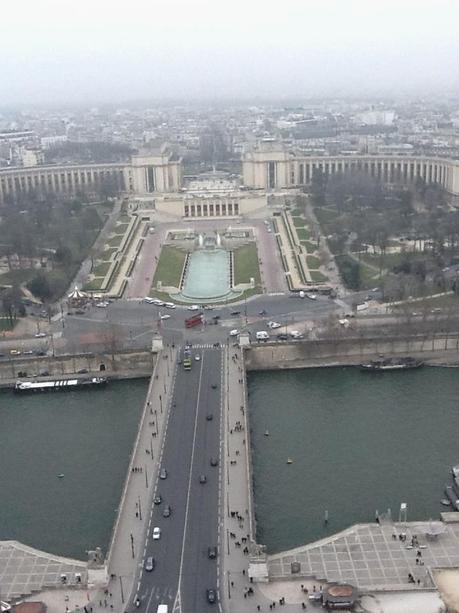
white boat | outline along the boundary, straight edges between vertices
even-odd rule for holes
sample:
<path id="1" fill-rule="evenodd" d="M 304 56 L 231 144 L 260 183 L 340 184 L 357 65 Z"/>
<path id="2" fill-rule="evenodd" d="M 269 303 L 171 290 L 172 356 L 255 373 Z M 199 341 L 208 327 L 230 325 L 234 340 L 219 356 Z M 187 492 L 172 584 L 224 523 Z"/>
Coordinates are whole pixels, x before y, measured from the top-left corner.
<path id="1" fill-rule="evenodd" d="M 459 464 L 452 466 L 451 469 L 452 473 L 454 477 L 459 477 Z"/>

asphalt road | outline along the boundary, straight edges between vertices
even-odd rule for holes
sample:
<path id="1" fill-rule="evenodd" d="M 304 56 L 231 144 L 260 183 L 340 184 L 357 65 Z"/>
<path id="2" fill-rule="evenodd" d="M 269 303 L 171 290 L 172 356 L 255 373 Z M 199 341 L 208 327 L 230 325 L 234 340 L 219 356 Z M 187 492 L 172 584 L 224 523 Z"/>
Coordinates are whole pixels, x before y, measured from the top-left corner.
<path id="1" fill-rule="evenodd" d="M 182 365 L 178 367 L 170 415 L 159 465 L 167 470 L 167 479 L 158 479 L 155 485 L 155 494 L 161 494 L 163 502 L 143 511 L 147 518 L 151 515 L 143 558 L 138 597 L 141 602 L 140 610 L 155 613 L 159 603 L 169 604 L 171 613 L 175 602 L 177 611 L 184 613 L 198 611 L 215 611 L 216 605 L 207 604 L 206 589 L 217 587 L 218 560 L 208 560 L 207 552 L 208 546 L 218 546 L 218 493 L 220 466 L 220 426 L 222 353 L 218 349 L 202 350 L 192 350 L 193 362 L 192 371 L 184 371 Z M 155 569 L 151 572 L 144 571 L 144 560 L 151 555 L 156 561 Z M 161 540 L 153 541 L 152 534 L 155 526 L 161 527 Z M 168 503 L 172 509 L 171 517 L 163 518 L 163 510 Z M 210 457 L 219 457 L 219 467 L 210 467 Z M 208 480 L 204 485 L 199 482 L 200 474 L 205 474 Z M 212 412 L 213 418 L 210 422 L 205 417 Z M 197 353 L 202 357 L 199 362 L 194 359 Z M 210 388 L 213 383 L 219 384 L 216 390 Z"/>
<path id="2" fill-rule="evenodd" d="M 204 342 L 211 343 L 226 340 L 231 328 L 243 329 L 247 328 L 254 332 L 266 328 L 267 321 L 274 319 L 283 325 L 307 319 L 316 320 L 324 318 L 330 313 L 343 310 L 333 300 L 319 295 L 316 300 L 301 299 L 296 295 L 283 294 L 274 296 L 264 295 L 238 305 L 215 307 L 211 310 L 204 310 L 205 318 L 210 322 L 213 316 L 218 315 L 221 322 L 217 325 L 209 325 L 185 331 L 184 320 L 192 314 L 185 306 L 170 310 L 134 300 L 129 301 L 121 300 L 114 302 L 104 309 L 90 307 L 84 315 L 65 316 L 64 327 L 61 322 L 54 322 L 54 328 L 61 337 L 56 345 L 56 353 L 75 353 L 82 350 L 91 351 L 107 349 L 108 338 L 112 332 L 118 337 L 116 343 L 119 348 L 144 348 L 149 346 L 154 333 L 160 332 L 166 342 L 180 343 L 189 338 L 198 343 L 200 337 L 206 337 Z M 160 321 L 160 314 L 171 316 Z M 266 316 L 261 316 L 260 311 L 266 311 Z"/>

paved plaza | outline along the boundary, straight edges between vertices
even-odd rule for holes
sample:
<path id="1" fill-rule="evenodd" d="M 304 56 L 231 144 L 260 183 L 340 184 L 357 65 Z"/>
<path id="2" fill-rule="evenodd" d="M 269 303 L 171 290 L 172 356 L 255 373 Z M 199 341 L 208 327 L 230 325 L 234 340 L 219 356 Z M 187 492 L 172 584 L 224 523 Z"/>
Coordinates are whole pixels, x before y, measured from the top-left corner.
<path id="1" fill-rule="evenodd" d="M 395 524 L 358 524 L 329 538 L 269 557 L 268 563 L 270 579 L 279 579 L 292 578 L 292 562 L 300 562 L 299 576 L 314 578 L 318 582 L 348 582 L 365 591 L 380 590 L 432 589 L 434 585 L 431 573 L 432 568 L 459 567 L 459 523 L 444 524 L 445 531 L 432 540 L 425 536 L 431 528 L 430 522 L 411 522 L 405 525 Z M 418 545 L 412 546 L 411 539 L 415 534 Z M 415 584 L 407 580 L 409 572 L 414 578 Z M 406 534 L 405 542 L 398 539 L 401 533 Z M 440 522 L 434 522 L 437 527 Z"/>
<path id="2" fill-rule="evenodd" d="M 76 588 L 86 586 L 87 582 L 87 576 L 86 563 L 76 560 L 57 556 L 40 551 L 24 545 L 16 541 L 0 541 L 0 594 L 2 598 L 8 600 L 21 597 L 35 592 L 39 592 L 48 588 L 62 587 L 63 583 L 62 576 L 66 576 L 66 585 Z"/>

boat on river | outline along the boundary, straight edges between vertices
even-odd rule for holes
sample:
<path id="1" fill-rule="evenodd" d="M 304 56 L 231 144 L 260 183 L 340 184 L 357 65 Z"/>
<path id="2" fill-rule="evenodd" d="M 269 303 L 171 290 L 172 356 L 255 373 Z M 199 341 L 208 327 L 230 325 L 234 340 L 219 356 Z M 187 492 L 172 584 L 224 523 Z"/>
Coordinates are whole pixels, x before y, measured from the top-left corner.
<path id="1" fill-rule="evenodd" d="M 369 362 L 360 364 L 360 369 L 365 372 L 378 372 L 395 371 L 419 368 L 423 366 L 425 362 L 412 357 L 401 357 L 397 358 L 386 358 L 378 360 L 373 360 Z"/>
<path id="2" fill-rule="evenodd" d="M 103 377 L 91 377 L 89 378 L 63 379 L 59 379 L 40 381 L 23 381 L 19 380 L 15 383 L 14 392 L 19 393 L 48 392 L 49 391 L 67 391 L 97 387 L 104 387 L 107 383 L 107 378 Z"/>

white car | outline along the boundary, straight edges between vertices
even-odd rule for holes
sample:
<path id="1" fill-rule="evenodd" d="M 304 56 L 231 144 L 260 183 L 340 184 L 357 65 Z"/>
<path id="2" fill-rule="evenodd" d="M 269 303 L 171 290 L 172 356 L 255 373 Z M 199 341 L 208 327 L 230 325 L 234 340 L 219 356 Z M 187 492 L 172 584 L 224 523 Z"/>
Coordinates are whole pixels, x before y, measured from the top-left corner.
<path id="1" fill-rule="evenodd" d="M 159 540 L 161 537 L 161 528 L 159 527 L 154 527 L 153 532 L 153 540 Z"/>
<path id="2" fill-rule="evenodd" d="M 164 305 L 167 308 L 171 309 L 175 309 L 176 307 L 177 306 L 173 303 L 169 302 L 165 302 Z"/>
<path id="3" fill-rule="evenodd" d="M 307 294 L 307 297 L 311 300 L 315 300 L 317 299 L 317 295 L 315 294 Z"/>
<path id="4" fill-rule="evenodd" d="M 167 314 L 163 314 L 165 315 L 160 315 L 160 319 L 162 320 L 166 320 L 171 318 L 171 315 Z"/>
<path id="5" fill-rule="evenodd" d="M 281 327 L 281 324 L 277 322 L 271 321 L 270 320 L 267 324 L 268 327 L 272 329 L 276 329 Z"/>
<path id="6" fill-rule="evenodd" d="M 153 299 L 149 297 L 145 297 L 142 301 L 148 304 L 153 304 L 154 302 L 154 300 Z"/>
<path id="7" fill-rule="evenodd" d="M 164 306 L 164 304 L 161 300 L 157 299 L 153 299 L 155 300 L 152 300 L 152 304 L 156 305 L 157 306 Z"/>
<path id="8" fill-rule="evenodd" d="M 195 311 L 199 310 L 199 306 L 197 305 L 189 305 L 191 306 L 187 307 L 187 310 L 191 311 Z"/>
<path id="9" fill-rule="evenodd" d="M 200 361 L 201 359 L 200 355 L 196 355 L 194 359 L 196 360 L 194 361 Z"/>
<path id="10" fill-rule="evenodd" d="M 37 338 L 43 338 L 47 336 L 47 334 L 43 332 L 39 332 L 34 335 L 36 339 Z"/>
<path id="11" fill-rule="evenodd" d="M 95 306 L 98 308 L 106 308 L 108 305 L 108 303 L 104 302 L 99 302 L 98 304 L 97 302 Z"/>
<path id="12" fill-rule="evenodd" d="M 238 336 L 239 332 L 237 329 L 234 329 L 230 331 L 229 336 L 234 337 Z"/>

